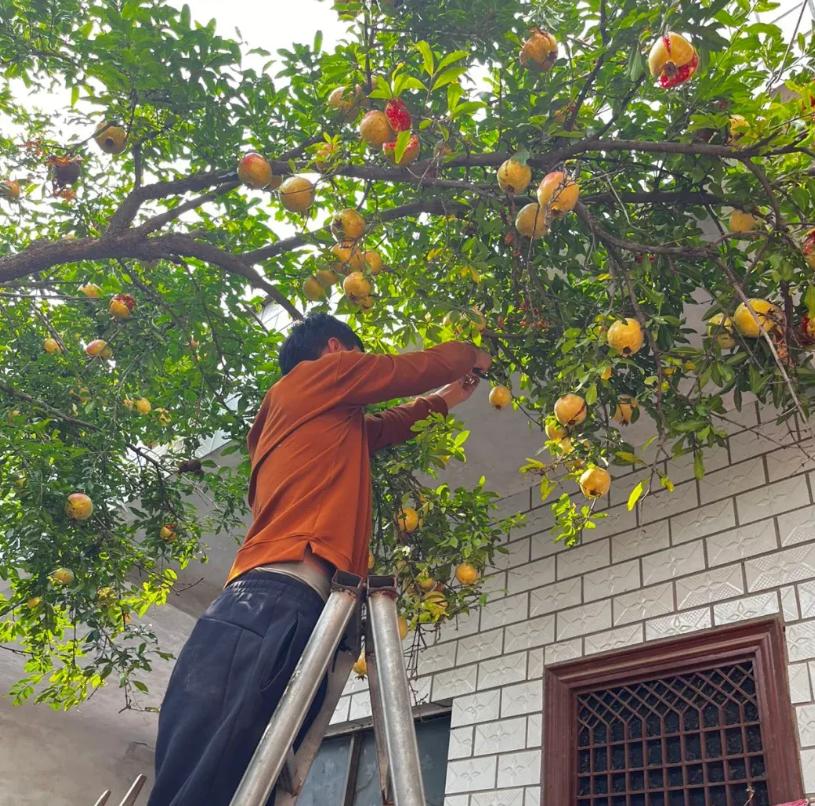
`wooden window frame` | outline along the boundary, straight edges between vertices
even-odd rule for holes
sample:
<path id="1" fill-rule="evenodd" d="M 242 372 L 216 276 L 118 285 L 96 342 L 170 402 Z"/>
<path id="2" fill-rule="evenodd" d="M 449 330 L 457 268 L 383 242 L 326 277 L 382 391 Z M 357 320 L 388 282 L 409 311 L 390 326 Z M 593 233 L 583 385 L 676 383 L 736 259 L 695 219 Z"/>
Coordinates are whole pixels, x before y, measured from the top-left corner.
<path id="1" fill-rule="evenodd" d="M 798 742 L 789 690 L 784 627 L 780 616 L 702 631 L 681 637 L 658 640 L 621 651 L 614 651 L 552 665 L 545 670 L 543 759 L 542 764 L 542 801 L 549 806 L 566 806 L 577 802 L 577 724 L 576 695 L 601 688 L 634 683 L 676 673 L 685 673 L 748 659 L 754 662 L 759 712 L 764 743 L 769 795 L 771 803 L 784 803 L 804 797 Z"/>

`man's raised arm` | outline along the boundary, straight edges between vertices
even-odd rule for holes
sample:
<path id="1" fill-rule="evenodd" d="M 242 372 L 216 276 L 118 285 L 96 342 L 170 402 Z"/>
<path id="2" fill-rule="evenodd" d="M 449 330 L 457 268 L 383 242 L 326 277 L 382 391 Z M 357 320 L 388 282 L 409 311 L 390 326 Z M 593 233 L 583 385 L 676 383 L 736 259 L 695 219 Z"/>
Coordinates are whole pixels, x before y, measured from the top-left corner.
<path id="1" fill-rule="evenodd" d="M 460 342 L 448 342 L 426 350 L 396 355 L 369 354 L 349 351 L 336 353 L 336 375 L 334 382 L 338 398 L 350 405 L 364 405 L 386 401 L 398 397 L 414 396 L 460 379 L 474 369 L 488 370 L 491 362 L 490 355 L 470 344 Z"/>

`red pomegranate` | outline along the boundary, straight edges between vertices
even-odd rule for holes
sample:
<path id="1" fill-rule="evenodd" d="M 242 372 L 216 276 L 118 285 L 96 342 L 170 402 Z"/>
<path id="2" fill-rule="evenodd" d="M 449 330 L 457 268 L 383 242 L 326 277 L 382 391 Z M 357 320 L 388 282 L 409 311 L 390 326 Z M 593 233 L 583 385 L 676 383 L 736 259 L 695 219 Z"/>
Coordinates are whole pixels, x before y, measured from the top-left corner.
<path id="1" fill-rule="evenodd" d="M 387 102 L 384 111 L 390 125 L 394 132 L 406 131 L 410 129 L 412 125 L 412 119 L 409 111 L 405 103 L 400 98 L 393 98 Z"/>

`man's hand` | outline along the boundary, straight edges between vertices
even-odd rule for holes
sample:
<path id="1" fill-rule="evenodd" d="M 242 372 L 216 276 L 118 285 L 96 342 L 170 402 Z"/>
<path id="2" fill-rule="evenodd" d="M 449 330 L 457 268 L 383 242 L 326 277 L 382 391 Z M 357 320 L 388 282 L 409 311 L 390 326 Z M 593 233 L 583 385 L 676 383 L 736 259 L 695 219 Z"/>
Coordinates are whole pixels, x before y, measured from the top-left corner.
<path id="1" fill-rule="evenodd" d="M 449 410 L 470 398 L 478 384 L 479 380 L 475 375 L 469 374 L 439 389 L 436 393 L 444 399 Z"/>

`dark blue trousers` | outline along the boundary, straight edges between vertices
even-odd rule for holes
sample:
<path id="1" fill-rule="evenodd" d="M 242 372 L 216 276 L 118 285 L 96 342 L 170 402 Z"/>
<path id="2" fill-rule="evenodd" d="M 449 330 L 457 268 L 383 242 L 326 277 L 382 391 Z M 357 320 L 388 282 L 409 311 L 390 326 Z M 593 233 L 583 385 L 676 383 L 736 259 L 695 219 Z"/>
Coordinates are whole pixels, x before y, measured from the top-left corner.
<path id="1" fill-rule="evenodd" d="M 156 781 L 147 806 L 228 806 L 261 736 L 306 645 L 324 605 L 319 595 L 304 582 L 278 574 L 253 570 L 228 586 L 199 620 L 179 656 L 160 711 L 155 762 Z M 324 680 L 298 737 L 298 744 L 317 714 L 326 693 Z"/>

